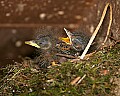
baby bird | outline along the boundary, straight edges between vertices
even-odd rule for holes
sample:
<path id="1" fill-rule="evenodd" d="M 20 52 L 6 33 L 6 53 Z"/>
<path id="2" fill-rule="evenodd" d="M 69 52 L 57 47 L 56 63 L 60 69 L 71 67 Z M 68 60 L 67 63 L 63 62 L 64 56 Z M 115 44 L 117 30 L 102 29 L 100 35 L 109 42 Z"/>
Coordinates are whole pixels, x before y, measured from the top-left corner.
<path id="1" fill-rule="evenodd" d="M 38 36 L 35 40 L 25 41 L 25 44 L 27 44 L 37 48 L 38 50 L 39 48 L 38 53 L 41 54 L 34 59 L 35 63 L 39 65 L 39 67 L 44 68 L 45 68 L 52 64 L 56 64 L 56 63 L 58 64 L 67 60 L 65 59 L 67 58 L 61 59 L 62 57 L 57 55 L 57 53 L 64 54 L 70 54 L 68 55 L 72 54 L 70 52 L 70 47 L 72 46 L 65 44 L 67 43 L 62 42 L 59 38 L 55 38 L 54 36 L 49 35 L 45 35 L 43 36 L 42 35 Z"/>
<path id="2" fill-rule="evenodd" d="M 25 41 L 25 44 L 27 44 L 35 47 L 39 49 L 39 48 L 45 50 L 47 50 L 51 48 L 53 44 L 52 43 L 50 36 L 49 35 L 47 36 L 41 36 L 34 40 L 29 41 Z"/>
<path id="3" fill-rule="evenodd" d="M 39 67 L 44 68 L 45 68 L 51 64 L 56 58 L 55 53 L 56 53 L 55 46 L 55 42 L 58 42 L 56 40 L 52 40 L 54 39 L 49 35 L 45 35 L 47 36 L 39 36 L 34 40 L 29 41 L 25 41 L 25 44 L 27 44 L 35 47 L 40 50 L 38 50 L 39 55 L 40 56 L 38 56 L 34 59 L 35 63 L 39 65 Z"/>
<path id="4" fill-rule="evenodd" d="M 64 28 L 65 31 L 68 37 L 66 38 L 60 37 L 56 38 L 55 36 L 49 35 L 45 35 L 41 36 L 43 35 L 38 36 L 35 40 L 27 41 L 24 43 L 32 46 L 33 46 L 39 49 L 40 49 L 39 52 L 40 55 L 39 56 L 35 58 L 36 63 L 40 65 L 40 67 L 43 67 L 41 68 L 49 66 L 52 62 L 57 63 L 55 62 L 59 62 L 60 58 L 57 54 L 56 56 L 57 53 L 69 55 L 75 56 L 75 55 L 78 51 L 79 53 L 84 50 L 89 40 L 89 37 L 84 34 L 79 32 L 80 33 L 76 32 L 71 32 Z"/>
<path id="5" fill-rule="evenodd" d="M 72 46 L 73 48 L 74 49 L 79 52 L 83 51 L 88 43 L 88 42 L 90 38 L 90 37 L 85 34 L 82 32 L 71 32 L 68 30 L 64 28 L 65 31 L 68 37 L 69 41 L 69 43 L 67 40 L 67 43 L 65 38 L 61 38 L 61 40 Z"/>

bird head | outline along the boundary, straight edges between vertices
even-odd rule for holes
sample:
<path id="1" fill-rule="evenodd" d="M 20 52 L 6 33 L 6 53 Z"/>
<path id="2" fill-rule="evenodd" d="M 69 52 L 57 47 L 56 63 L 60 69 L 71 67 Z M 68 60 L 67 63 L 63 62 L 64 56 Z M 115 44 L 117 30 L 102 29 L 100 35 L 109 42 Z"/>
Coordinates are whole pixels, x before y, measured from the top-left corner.
<path id="1" fill-rule="evenodd" d="M 68 37 L 66 38 L 60 38 L 61 40 L 67 44 L 72 45 L 72 46 L 76 51 L 80 51 L 84 50 L 85 46 L 86 48 L 87 43 L 88 39 L 87 41 L 88 37 L 87 39 L 85 35 L 83 37 L 83 33 L 82 35 L 79 31 L 79 33 L 73 32 L 71 32 L 65 28 L 64 29 Z"/>
<path id="2" fill-rule="evenodd" d="M 50 49 L 52 45 L 52 44 L 51 40 L 49 36 L 45 36 L 41 37 L 37 38 L 39 39 L 29 41 L 25 41 L 25 44 L 27 44 L 35 47 L 39 49 L 39 48 L 45 50 Z"/>

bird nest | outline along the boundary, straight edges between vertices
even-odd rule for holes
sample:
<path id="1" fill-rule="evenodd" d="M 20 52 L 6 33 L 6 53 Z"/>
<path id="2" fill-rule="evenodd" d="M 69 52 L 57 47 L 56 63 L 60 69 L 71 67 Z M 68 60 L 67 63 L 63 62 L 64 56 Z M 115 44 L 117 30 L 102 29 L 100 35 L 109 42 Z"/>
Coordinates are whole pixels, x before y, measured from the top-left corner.
<path id="1" fill-rule="evenodd" d="M 106 48 L 100 51 L 99 51 L 90 57 L 89 60 L 80 61 L 79 63 L 65 62 L 60 65 L 56 66 L 52 66 L 46 69 L 44 68 L 39 68 L 36 64 L 35 66 L 34 61 L 29 58 L 23 59 L 23 63 L 17 63 L 17 62 L 13 65 L 8 65 L 7 67 L 3 68 L 0 69 L 0 94 L 1 96 L 5 96 L 10 95 L 8 96 L 15 95 L 20 95 L 24 96 L 29 95 L 37 96 L 41 95 L 46 96 L 52 96 L 50 95 L 57 96 L 65 95 L 69 96 L 74 95 L 74 96 L 81 95 L 86 95 L 90 94 L 91 96 L 96 95 L 94 96 L 102 95 L 106 95 L 113 96 L 114 94 L 118 94 L 119 88 L 119 87 L 115 85 L 119 85 L 118 79 L 120 72 L 119 73 L 120 68 L 119 63 L 120 65 L 120 44 L 116 44 L 118 45 L 113 46 L 110 48 Z"/>

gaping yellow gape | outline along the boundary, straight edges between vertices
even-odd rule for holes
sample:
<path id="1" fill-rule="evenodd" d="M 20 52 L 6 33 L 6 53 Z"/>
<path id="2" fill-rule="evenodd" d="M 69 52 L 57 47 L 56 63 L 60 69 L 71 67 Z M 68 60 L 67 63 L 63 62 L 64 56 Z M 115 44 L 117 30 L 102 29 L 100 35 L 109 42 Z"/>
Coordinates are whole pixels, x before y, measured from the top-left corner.
<path id="1" fill-rule="evenodd" d="M 71 43 L 69 37 L 63 38 L 65 37 L 61 37 L 58 39 L 64 42 L 69 45 L 71 45 Z"/>

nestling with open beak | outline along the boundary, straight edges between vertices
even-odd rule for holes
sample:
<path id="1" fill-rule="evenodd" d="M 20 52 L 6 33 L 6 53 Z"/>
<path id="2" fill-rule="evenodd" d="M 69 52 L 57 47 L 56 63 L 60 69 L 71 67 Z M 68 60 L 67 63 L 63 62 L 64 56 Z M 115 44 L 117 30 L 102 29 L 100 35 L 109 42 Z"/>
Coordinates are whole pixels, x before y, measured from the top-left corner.
<path id="1" fill-rule="evenodd" d="M 61 38 L 62 41 L 72 46 L 75 50 L 79 52 L 84 50 L 86 46 L 87 45 L 89 40 L 89 36 L 86 35 L 82 32 L 71 32 L 65 28 L 64 29 L 68 37 L 66 38 Z M 68 41 L 69 41 L 69 42 L 68 43 Z"/>
<path id="2" fill-rule="evenodd" d="M 79 54 L 82 50 L 83 51 L 87 44 L 89 40 L 89 39 L 85 34 L 78 32 L 80 33 L 76 32 L 71 32 L 64 28 L 65 31 L 68 36 L 67 38 L 60 37 L 56 38 L 55 37 L 50 35 L 42 36 L 38 36 L 35 40 L 27 41 L 24 43 L 32 46 L 33 46 L 41 50 L 40 52 L 40 56 L 36 59 L 38 64 L 42 67 L 44 66 L 46 67 L 50 65 L 50 63 L 54 61 L 55 62 L 59 62 L 60 59 L 59 56 L 56 56 L 57 53 L 60 53 L 69 55 L 76 56 L 77 51 Z"/>
<path id="3" fill-rule="evenodd" d="M 68 47 L 71 47 L 57 38 L 54 38 L 56 37 L 49 35 L 43 36 L 39 35 L 41 36 L 38 36 L 35 40 L 25 41 L 25 44 L 35 47 L 40 50 L 38 50 L 38 51 L 40 55 L 38 56 L 34 59 L 39 66 L 43 68 L 44 67 L 46 67 L 50 65 L 50 64 L 54 64 L 55 66 L 55 63 L 59 63 L 63 62 L 63 58 L 62 60 L 59 56 L 55 55 L 58 53 L 62 53 L 67 54 L 70 48 Z M 64 60 L 66 61 L 65 57 Z"/>

